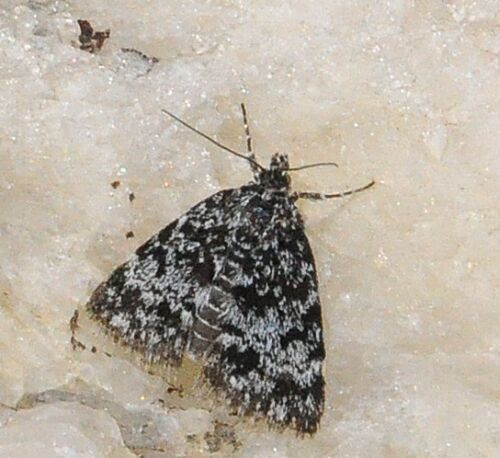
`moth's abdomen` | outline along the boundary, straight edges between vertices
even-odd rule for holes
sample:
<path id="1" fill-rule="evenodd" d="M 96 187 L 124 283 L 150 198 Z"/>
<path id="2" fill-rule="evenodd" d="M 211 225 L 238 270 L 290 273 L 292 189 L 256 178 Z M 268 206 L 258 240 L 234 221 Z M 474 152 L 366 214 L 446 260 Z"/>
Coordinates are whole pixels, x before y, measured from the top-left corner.
<path id="1" fill-rule="evenodd" d="M 234 298 L 230 293 L 226 292 L 223 286 L 217 284 L 213 284 L 204 288 L 196 297 L 194 318 L 189 345 L 189 351 L 195 356 L 204 356 L 209 352 L 222 330 L 220 326 L 223 317 L 231 307 L 235 305 Z"/>

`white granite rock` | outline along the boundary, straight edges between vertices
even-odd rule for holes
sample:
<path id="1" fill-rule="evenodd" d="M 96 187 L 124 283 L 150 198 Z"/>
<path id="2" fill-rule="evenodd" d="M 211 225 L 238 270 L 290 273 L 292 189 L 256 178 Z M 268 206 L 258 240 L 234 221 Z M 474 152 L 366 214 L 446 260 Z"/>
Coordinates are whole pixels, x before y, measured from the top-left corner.
<path id="1" fill-rule="evenodd" d="M 183 456 L 372 457 L 435 456 L 456 458 L 500 455 L 499 254 L 499 73 L 498 2 L 492 0 L 351 2 L 119 1 L 3 0 L 0 12 L 0 437 L 0 456 Z M 221 429 L 216 421 L 224 416 L 224 407 L 207 407 L 183 398 L 175 407 L 167 380 L 124 356 L 72 350 L 68 323 L 75 309 L 85 303 L 93 289 L 143 241 L 197 202 L 220 188 L 239 186 L 251 178 L 247 165 L 170 122 L 160 111 L 170 109 L 229 146 L 244 150 L 239 101 L 246 101 L 257 155 L 265 164 L 275 151 L 288 153 L 293 164 L 331 160 L 339 163 L 340 169 L 313 169 L 293 175 L 296 190 L 337 191 L 361 185 L 373 178 L 378 183 L 369 191 L 337 202 L 300 203 L 319 270 L 326 344 L 327 404 L 320 431 L 312 438 L 300 439 L 289 433 L 270 433 L 263 424 L 241 419 Z M 97 54 L 79 50 L 77 19 L 89 19 L 97 30 L 111 29 L 111 36 Z M 121 50 L 132 47 L 147 56 Z"/>
<path id="2" fill-rule="evenodd" d="M 78 403 L 72 403 L 57 402 L 52 404 L 39 406 L 16 413 L 0 430 L 0 456 L 15 458 L 38 457 L 94 457 L 98 456 L 121 457 L 131 457 L 136 456 L 124 446 L 119 427 L 111 416 L 102 410 L 95 410 Z"/>

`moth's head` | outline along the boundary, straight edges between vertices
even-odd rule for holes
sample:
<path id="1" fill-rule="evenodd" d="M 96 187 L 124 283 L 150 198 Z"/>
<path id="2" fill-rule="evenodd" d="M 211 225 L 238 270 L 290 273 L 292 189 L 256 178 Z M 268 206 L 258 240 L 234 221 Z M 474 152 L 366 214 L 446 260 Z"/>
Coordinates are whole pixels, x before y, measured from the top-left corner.
<path id="1" fill-rule="evenodd" d="M 276 153 L 272 156 L 269 168 L 259 171 L 257 179 L 258 183 L 278 191 L 289 191 L 291 180 L 288 173 L 289 167 L 288 155 Z"/>

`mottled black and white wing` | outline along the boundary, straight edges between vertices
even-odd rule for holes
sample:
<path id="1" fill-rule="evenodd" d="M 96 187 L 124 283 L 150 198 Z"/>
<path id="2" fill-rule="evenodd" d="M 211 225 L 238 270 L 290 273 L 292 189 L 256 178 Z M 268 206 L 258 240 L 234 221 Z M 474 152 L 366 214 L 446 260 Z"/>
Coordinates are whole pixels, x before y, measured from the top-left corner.
<path id="1" fill-rule="evenodd" d="M 222 265 L 218 267 L 210 287 L 226 295 L 224 311 L 219 318 L 220 333 L 213 344 L 205 365 L 205 376 L 241 413 L 265 416 L 270 426 L 278 428 L 292 426 L 300 433 L 314 433 L 318 427 L 324 404 L 324 380 L 322 374 L 322 363 L 325 357 L 318 286 L 314 260 L 298 210 L 288 196 L 269 193 L 257 187 L 247 186 L 240 189 L 238 220 L 234 221 L 226 243 L 228 248 Z"/>
<path id="2" fill-rule="evenodd" d="M 235 191 L 228 190 L 217 193 L 196 205 L 180 218 L 167 226 L 140 247 L 129 261 L 117 268 L 108 279 L 95 290 L 87 306 L 92 316 L 102 323 L 124 343 L 142 351 L 150 361 L 164 360 L 170 363 L 179 364 L 190 342 L 195 318 L 195 308 L 200 296 L 212 280 L 216 265 L 221 263 L 226 251 L 226 207 Z"/>

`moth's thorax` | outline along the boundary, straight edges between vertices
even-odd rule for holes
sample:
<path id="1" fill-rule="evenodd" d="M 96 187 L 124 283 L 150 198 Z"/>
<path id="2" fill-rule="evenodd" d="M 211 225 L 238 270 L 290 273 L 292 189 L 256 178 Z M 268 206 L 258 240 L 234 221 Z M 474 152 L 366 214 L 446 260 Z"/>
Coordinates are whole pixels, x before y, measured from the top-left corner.
<path id="1" fill-rule="evenodd" d="M 255 179 L 256 183 L 274 191 L 284 192 L 287 193 L 290 188 L 290 184 L 291 182 L 290 177 L 287 172 L 289 168 L 288 156 L 283 154 L 276 153 L 272 157 L 269 168 L 260 171 Z"/>

